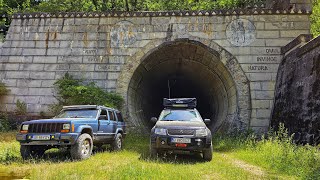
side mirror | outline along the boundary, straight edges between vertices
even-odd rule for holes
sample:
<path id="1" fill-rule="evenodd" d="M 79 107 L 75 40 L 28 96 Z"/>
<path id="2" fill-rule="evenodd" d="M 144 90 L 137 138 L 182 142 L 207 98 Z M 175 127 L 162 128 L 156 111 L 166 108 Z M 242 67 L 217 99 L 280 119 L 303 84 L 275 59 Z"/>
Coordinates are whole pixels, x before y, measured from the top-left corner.
<path id="1" fill-rule="evenodd" d="M 100 115 L 99 120 L 107 120 L 107 115 Z"/>
<path id="2" fill-rule="evenodd" d="M 207 124 L 208 124 L 212 121 L 209 119 L 204 119 L 204 123 Z"/>
<path id="3" fill-rule="evenodd" d="M 152 117 L 151 120 L 152 123 L 156 123 L 158 119 L 156 117 Z"/>

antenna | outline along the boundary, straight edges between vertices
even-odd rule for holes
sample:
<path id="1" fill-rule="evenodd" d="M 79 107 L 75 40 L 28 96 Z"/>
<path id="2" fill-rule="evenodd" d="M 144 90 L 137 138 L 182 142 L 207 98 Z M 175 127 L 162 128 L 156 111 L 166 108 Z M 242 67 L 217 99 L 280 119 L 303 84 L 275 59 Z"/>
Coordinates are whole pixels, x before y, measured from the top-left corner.
<path id="1" fill-rule="evenodd" d="M 168 78 L 168 94 L 169 98 L 168 96 L 169 100 L 171 98 L 170 95 L 171 97 L 170 92 L 170 80 Z"/>

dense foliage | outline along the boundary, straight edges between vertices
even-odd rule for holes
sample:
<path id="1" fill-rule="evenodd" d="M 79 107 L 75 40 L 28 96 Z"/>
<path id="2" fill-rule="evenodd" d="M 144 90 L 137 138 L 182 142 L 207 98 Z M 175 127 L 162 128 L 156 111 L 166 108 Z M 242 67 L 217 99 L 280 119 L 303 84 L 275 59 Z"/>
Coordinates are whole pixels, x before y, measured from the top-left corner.
<path id="1" fill-rule="evenodd" d="M 311 16 L 311 31 L 314 36 L 319 36 L 320 34 L 320 0 L 313 0 L 313 14 Z"/>
<path id="2" fill-rule="evenodd" d="M 113 107 L 121 109 L 122 105 L 124 101 L 120 95 L 114 93 L 110 93 L 103 90 L 97 86 L 93 82 L 86 84 L 81 80 L 74 79 L 72 76 L 67 73 L 61 78 L 57 80 L 54 84 L 57 90 L 57 99 L 60 105 L 89 105 L 87 104 L 94 105 L 104 105 L 109 107 Z"/>
<path id="3" fill-rule="evenodd" d="M 53 12 L 59 12 L 61 11 L 65 12 L 76 11 L 105 11 L 110 10 L 133 11 L 145 11 L 176 10 L 192 10 L 222 8 L 231 8 L 242 7 L 250 5 L 264 1 L 265 0 L 76 0 L 25 0 L 0 0 L 0 7 L 2 12 L 21 12 L 25 11 L 30 12 L 34 11 Z"/>
<path id="4" fill-rule="evenodd" d="M 257 3 L 263 2 L 266 0 L 75 0 L 7 0 L 0 0 L 0 14 L 6 14 L 10 15 L 16 12 L 93 12 L 93 11 L 97 12 L 117 10 L 122 11 L 154 11 L 177 10 L 199 10 L 224 9 L 241 8 L 251 6 Z M 312 22 L 312 26 L 311 31 L 316 36 L 320 34 L 320 0 L 313 0 L 313 14 L 311 17 Z M 0 19 L 0 26 L 5 24 L 7 25 L 9 24 L 8 20 L 3 18 L 4 19 Z"/>

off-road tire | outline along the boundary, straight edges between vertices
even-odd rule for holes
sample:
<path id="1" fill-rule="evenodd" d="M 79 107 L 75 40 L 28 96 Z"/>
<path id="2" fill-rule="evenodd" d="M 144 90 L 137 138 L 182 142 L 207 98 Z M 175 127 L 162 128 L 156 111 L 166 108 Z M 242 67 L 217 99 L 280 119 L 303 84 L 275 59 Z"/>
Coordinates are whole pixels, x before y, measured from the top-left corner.
<path id="1" fill-rule="evenodd" d="M 212 152 L 213 150 L 212 143 L 209 148 L 203 150 L 202 155 L 203 153 L 203 159 L 206 161 L 211 161 L 212 159 L 212 155 L 213 157 Z"/>
<path id="2" fill-rule="evenodd" d="M 70 152 L 72 159 L 81 160 L 89 158 L 91 156 L 93 147 L 93 142 L 92 137 L 88 134 L 84 133 L 79 136 L 74 145 L 71 146 Z"/>
<path id="3" fill-rule="evenodd" d="M 33 158 L 41 158 L 44 154 L 46 150 L 46 148 L 39 146 L 22 145 L 20 147 L 20 153 L 23 159 L 25 160 Z"/>
<path id="4" fill-rule="evenodd" d="M 122 146 L 123 146 L 122 142 L 123 138 L 122 140 L 122 134 L 120 133 L 118 133 L 115 138 L 113 142 L 111 144 L 111 150 L 114 151 L 118 151 L 122 150 Z"/>

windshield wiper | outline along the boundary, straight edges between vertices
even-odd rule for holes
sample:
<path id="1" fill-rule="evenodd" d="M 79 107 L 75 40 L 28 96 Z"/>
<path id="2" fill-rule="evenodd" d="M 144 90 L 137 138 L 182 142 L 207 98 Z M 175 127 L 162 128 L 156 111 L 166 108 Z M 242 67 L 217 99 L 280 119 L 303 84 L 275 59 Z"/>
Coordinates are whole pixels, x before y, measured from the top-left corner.
<path id="1" fill-rule="evenodd" d="M 84 116 L 68 116 L 70 117 L 66 117 L 69 118 L 87 118 Z"/>

